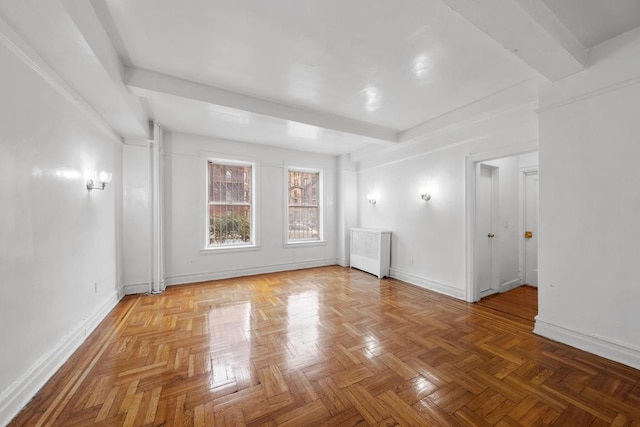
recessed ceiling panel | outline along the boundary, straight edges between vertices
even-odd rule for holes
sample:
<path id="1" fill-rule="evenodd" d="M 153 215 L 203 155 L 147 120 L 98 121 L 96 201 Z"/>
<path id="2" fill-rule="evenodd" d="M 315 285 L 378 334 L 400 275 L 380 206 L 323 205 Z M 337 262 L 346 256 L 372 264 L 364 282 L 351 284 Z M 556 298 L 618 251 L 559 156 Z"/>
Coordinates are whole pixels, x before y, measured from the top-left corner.
<path id="1" fill-rule="evenodd" d="M 525 64 L 440 1 L 410 0 L 352 0 L 348 1 L 328 0 L 273 1 L 255 0 L 105 0 L 107 8 L 96 8 L 110 24 L 105 26 L 121 55 L 134 66 L 292 106 L 327 112 L 394 129 L 404 130 L 521 81 L 534 74 Z"/>

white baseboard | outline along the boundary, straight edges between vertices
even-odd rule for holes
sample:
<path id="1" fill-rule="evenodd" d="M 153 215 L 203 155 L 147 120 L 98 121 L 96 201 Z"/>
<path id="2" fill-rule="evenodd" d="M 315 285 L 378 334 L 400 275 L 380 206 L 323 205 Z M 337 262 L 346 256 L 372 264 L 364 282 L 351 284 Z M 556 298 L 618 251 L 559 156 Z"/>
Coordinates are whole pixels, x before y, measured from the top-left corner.
<path id="1" fill-rule="evenodd" d="M 93 312 L 84 319 L 69 333 L 60 340 L 56 346 L 46 353 L 17 380 L 0 394 L 0 425 L 7 425 L 35 395 L 80 346 L 86 338 L 118 303 L 118 291 L 114 290 L 112 294 Z"/>
<path id="2" fill-rule="evenodd" d="M 517 278 L 510 281 L 504 283 L 500 285 L 500 291 L 498 292 L 506 292 L 515 288 L 519 286 L 521 286 L 522 283 L 520 278 Z"/>
<path id="3" fill-rule="evenodd" d="M 416 275 L 404 272 L 391 268 L 390 271 L 390 277 L 407 282 L 414 285 L 462 300 L 465 300 L 465 293 L 464 289 L 460 289 L 433 281 Z"/>
<path id="4" fill-rule="evenodd" d="M 350 259 L 346 258 L 338 258 L 336 261 L 338 266 L 345 267 L 350 267 Z"/>
<path id="5" fill-rule="evenodd" d="M 145 293 L 149 291 L 149 284 L 147 283 L 140 283 L 138 284 L 127 284 L 123 286 L 124 295 L 139 294 Z"/>
<path id="6" fill-rule="evenodd" d="M 311 260 L 292 263 L 274 264 L 270 265 L 237 269 L 222 270 L 213 272 L 180 275 L 170 276 L 166 278 L 166 285 L 174 285 L 200 282 L 246 276 L 294 270 L 333 265 L 338 265 L 336 258 L 326 259 Z"/>
<path id="7" fill-rule="evenodd" d="M 537 316 L 535 322 L 534 333 L 542 336 L 580 349 L 626 365 L 640 370 L 640 349 L 634 348 L 625 344 L 617 343 L 604 338 L 571 329 L 542 320 Z"/>

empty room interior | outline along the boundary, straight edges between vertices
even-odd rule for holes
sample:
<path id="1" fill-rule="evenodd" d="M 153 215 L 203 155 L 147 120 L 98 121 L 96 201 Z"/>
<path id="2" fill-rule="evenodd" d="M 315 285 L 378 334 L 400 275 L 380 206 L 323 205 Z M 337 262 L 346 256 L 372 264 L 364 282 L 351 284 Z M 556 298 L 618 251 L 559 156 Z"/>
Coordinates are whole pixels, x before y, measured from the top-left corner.
<path id="1" fill-rule="evenodd" d="M 0 2 L 0 321 L 0 425 L 341 425 L 640 425 L 640 187 L 635 164 L 640 158 L 640 2 L 636 0 L 376 0 L 334 1 L 21 0 Z"/>

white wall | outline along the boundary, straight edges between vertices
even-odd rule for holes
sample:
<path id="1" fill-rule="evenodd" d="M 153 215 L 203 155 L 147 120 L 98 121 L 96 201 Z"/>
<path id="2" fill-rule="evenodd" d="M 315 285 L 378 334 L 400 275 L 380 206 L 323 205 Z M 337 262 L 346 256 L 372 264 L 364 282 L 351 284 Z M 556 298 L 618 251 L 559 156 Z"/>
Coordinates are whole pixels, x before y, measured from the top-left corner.
<path id="1" fill-rule="evenodd" d="M 634 30 L 591 50 L 591 67 L 587 70 L 546 87 L 541 91 L 540 126 L 540 171 L 539 314 L 535 325 L 538 333 L 640 368 L 640 285 L 640 244 L 640 188 L 637 170 L 640 149 L 640 30 Z"/>
<path id="2" fill-rule="evenodd" d="M 126 144 L 123 149 L 123 172 L 122 247 L 123 261 L 122 265 L 123 275 L 123 286 L 128 293 L 145 292 L 149 290 L 150 230 L 150 203 L 149 150 L 144 142 L 136 145 Z"/>
<path id="3" fill-rule="evenodd" d="M 343 155 L 338 158 L 337 165 L 337 195 L 338 199 L 337 232 L 337 263 L 345 267 L 350 265 L 350 230 L 357 226 L 357 178 L 356 165 L 350 162 L 347 155 Z"/>
<path id="4" fill-rule="evenodd" d="M 336 238 L 337 233 L 336 170 L 336 157 L 300 152 L 244 143 L 225 141 L 178 133 L 168 133 L 165 138 L 165 192 L 166 272 L 168 284 L 185 283 L 198 281 L 331 264 L 337 263 Z M 248 159 L 256 162 L 258 248 L 254 250 L 203 251 L 206 219 L 205 201 L 206 155 L 228 159 Z M 285 179 L 287 166 L 299 166 L 323 169 L 324 185 L 324 243 L 314 244 L 285 245 Z"/>
<path id="5" fill-rule="evenodd" d="M 378 228 L 392 231 L 391 276 L 462 299 L 466 298 L 466 243 L 465 168 L 467 156 L 476 153 L 491 152 L 508 147 L 530 146 L 537 138 L 537 118 L 530 105 L 486 116 L 482 119 L 473 120 L 450 131 L 436 132 L 433 137 L 408 145 L 401 145 L 360 161 L 358 176 L 358 220 L 360 227 Z M 429 202 L 422 201 L 419 194 L 424 190 L 433 196 Z M 373 193 L 377 201 L 375 205 L 368 204 L 365 195 Z"/>
<path id="6" fill-rule="evenodd" d="M 121 143 L 100 130 L 88 115 L 62 95 L 0 43 L 0 115 L 3 119 L 0 128 L 0 257 L 0 340 L 2 346 L 0 360 L 0 425 L 4 425 L 57 369 L 118 300 L 118 279 L 117 220 L 121 183 Z M 103 191 L 85 189 L 90 170 L 113 172 L 113 182 Z"/>

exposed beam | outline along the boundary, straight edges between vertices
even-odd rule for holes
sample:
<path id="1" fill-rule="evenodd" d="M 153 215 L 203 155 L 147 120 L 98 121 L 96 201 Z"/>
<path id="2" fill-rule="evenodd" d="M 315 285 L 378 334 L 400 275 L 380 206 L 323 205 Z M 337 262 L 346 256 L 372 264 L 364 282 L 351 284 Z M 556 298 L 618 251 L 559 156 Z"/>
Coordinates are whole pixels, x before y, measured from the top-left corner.
<path id="1" fill-rule="evenodd" d="M 569 31 L 547 7 L 540 0 L 442 0 L 446 4 L 518 57 L 550 81 L 556 81 L 586 68 L 588 53 Z"/>
<path id="2" fill-rule="evenodd" d="M 133 133 L 118 129 L 127 137 L 138 137 L 142 134 L 150 138 L 149 115 L 141 101 L 136 97 L 129 94 L 122 80 L 123 68 L 121 61 L 91 2 L 87 1 L 61 0 L 62 4 L 98 62 L 111 81 L 115 90 L 112 92 L 117 98 L 120 113 L 122 113 L 122 106 L 126 108 L 130 122 L 134 123 L 137 128 Z M 102 114 L 109 115 L 114 113 L 106 111 Z"/>
<path id="3" fill-rule="evenodd" d="M 124 82 L 133 94 L 150 99 L 161 98 L 167 95 L 189 99 L 246 111 L 263 115 L 297 122 L 333 130 L 372 138 L 383 144 L 397 143 L 397 131 L 363 122 L 321 112 L 307 110 L 277 103 L 182 79 L 142 69 L 124 67 Z"/>

